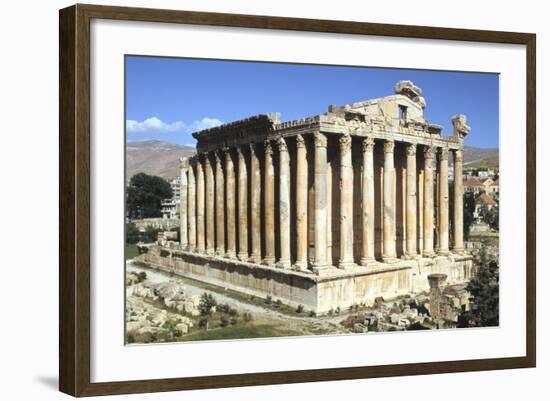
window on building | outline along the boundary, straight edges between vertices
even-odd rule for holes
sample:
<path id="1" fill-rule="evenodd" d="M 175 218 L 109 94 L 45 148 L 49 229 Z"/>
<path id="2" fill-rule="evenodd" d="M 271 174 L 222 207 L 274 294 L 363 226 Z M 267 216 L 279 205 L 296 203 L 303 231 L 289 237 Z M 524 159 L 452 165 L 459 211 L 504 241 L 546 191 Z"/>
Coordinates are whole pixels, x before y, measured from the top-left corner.
<path id="1" fill-rule="evenodd" d="M 407 106 L 401 105 L 399 105 L 399 118 L 401 122 L 406 123 L 407 119 Z"/>

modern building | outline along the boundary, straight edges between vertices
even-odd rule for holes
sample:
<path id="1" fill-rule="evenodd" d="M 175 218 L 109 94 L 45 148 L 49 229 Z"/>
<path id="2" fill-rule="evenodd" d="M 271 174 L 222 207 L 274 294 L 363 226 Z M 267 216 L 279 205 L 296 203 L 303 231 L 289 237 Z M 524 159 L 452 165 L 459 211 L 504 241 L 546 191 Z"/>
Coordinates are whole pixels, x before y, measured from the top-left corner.
<path id="1" fill-rule="evenodd" d="M 343 106 L 329 106 L 327 114 L 281 123 L 279 113 L 259 115 L 195 133 L 198 154 L 181 162 L 180 247 L 147 252 L 142 256 L 145 261 L 167 271 L 257 296 L 271 296 L 291 305 L 303 305 L 317 313 L 324 313 L 333 308 L 372 302 L 378 295 L 388 298 L 429 289 L 427 276 L 432 273 L 446 273 L 451 283 L 467 281 L 471 277 L 472 259 L 463 249 L 463 188 L 462 171 L 464 138 L 470 130 L 463 115 L 453 116 L 453 135 L 443 135 L 441 126 L 429 123 L 424 114 L 426 103 L 421 90 L 410 81 L 401 81 L 396 84 L 394 95 Z M 452 157 L 454 175 L 449 194 L 448 157 Z"/>

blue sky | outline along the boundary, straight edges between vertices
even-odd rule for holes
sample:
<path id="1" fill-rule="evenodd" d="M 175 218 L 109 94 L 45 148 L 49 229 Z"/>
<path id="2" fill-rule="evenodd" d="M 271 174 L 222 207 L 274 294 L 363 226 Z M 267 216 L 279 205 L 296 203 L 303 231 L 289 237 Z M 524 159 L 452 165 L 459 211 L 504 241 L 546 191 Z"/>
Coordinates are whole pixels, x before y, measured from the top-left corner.
<path id="1" fill-rule="evenodd" d="M 427 71 L 377 68 L 269 63 L 126 56 L 126 117 L 127 141 L 157 139 L 182 144 L 196 144 L 191 132 L 254 115 L 271 112 L 280 112 L 283 121 L 325 113 L 329 104 L 342 105 L 393 94 L 394 84 L 400 80 L 410 80 L 422 88 L 427 104 L 425 115 L 429 122 L 442 125 L 446 135 L 453 133 L 450 119 L 453 114 L 466 114 L 472 130 L 466 140 L 466 145 L 480 147 L 498 147 L 498 105 L 499 81 L 498 74 Z"/>

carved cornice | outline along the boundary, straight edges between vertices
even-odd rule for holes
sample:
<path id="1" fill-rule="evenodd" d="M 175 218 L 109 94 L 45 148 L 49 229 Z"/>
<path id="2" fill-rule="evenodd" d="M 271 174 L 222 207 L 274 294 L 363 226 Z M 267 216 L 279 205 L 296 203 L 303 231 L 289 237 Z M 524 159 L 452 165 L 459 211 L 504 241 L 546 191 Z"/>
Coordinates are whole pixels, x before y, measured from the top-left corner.
<path id="1" fill-rule="evenodd" d="M 384 142 L 384 152 L 387 153 L 393 153 L 394 151 L 395 146 L 395 142 L 391 140 Z"/>

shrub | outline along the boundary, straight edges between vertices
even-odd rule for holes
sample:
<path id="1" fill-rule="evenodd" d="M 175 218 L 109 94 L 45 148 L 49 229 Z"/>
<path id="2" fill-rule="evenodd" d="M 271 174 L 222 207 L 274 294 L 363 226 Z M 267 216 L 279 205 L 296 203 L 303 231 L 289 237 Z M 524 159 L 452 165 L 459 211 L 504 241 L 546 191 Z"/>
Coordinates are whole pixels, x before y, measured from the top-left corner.
<path id="1" fill-rule="evenodd" d="M 300 304 L 300 306 L 299 304 L 296 310 L 296 313 L 300 314 L 301 313 L 304 311 L 304 306 Z"/>
<path id="2" fill-rule="evenodd" d="M 278 308 L 282 306 L 282 301 L 279 299 L 277 299 L 275 303 L 275 307 Z"/>
<path id="3" fill-rule="evenodd" d="M 252 316 L 251 313 L 245 312 L 243 315 L 243 319 L 248 322 L 252 320 Z"/>
<path id="4" fill-rule="evenodd" d="M 134 338 L 133 334 L 128 334 L 127 339 L 127 343 L 130 344 L 135 342 L 135 338 Z"/>
<path id="5" fill-rule="evenodd" d="M 233 317 L 233 318 L 230 319 L 231 326 L 232 325 L 236 325 L 237 323 L 237 319 Z"/>
<path id="6" fill-rule="evenodd" d="M 229 323 L 229 321 L 223 314 L 220 318 L 220 323 L 221 327 L 226 327 Z"/>
<path id="7" fill-rule="evenodd" d="M 208 330 L 208 325 L 209 323 L 208 318 L 203 318 L 199 320 L 199 328 L 206 330 Z"/>
<path id="8" fill-rule="evenodd" d="M 315 317 L 316 315 L 314 311 L 310 311 L 308 315 L 310 317 Z"/>
<path id="9" fill-rule="evenodd" d="M 143 271 L 138 273 L 138 278 L 140 282 L 141 282 L 147 279 L 147 275 L 146 272 Z"/>
<path id="10" fill-rule="evenodd" d="M 239 316 L 238 315 L 238 311 L 236 309 L 230 308 L 229 307 L 228 314 L 233 317 Z"/>
<path id="11" fill-rule="evenodd" d="M 217 305 L 217 301 L 215 299 L 211 294 L 205 292 L 201 296 L 198 308 L 201 315 L 203 316 L 207 316 L 211 314 L 212 313 L 212 309 Z"/>
<path id="12" fill-rule="evenodd" d="M 265 302 L 266 304 L 270 304 L 272 303 L 272 299 L 271 295 L 267 295 L 266 300 L 265 298 Z"/>

